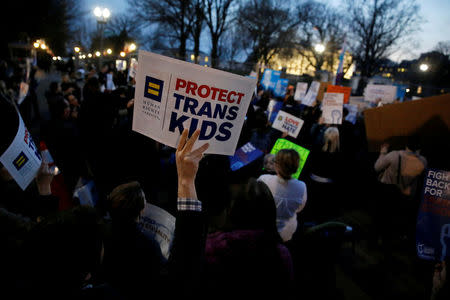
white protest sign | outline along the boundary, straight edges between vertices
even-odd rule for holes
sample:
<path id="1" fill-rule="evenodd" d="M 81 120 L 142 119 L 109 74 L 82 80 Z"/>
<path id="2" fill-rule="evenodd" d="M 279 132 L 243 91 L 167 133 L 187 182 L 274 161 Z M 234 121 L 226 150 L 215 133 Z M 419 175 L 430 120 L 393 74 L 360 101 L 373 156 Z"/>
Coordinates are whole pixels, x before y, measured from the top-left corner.
<path id="1" fill-rule="evenodd" d="M 180 136 L 184 128 L 189 129 L 190 136 L 196 129 L 200 129 L 200 135 L 194 149 L 206 143 L 211 144 L 206 153 L 229 155 L 234 154 L 244 120 L 257 80 L 213 69 L 151 53 L 144 51 L 139 51 L 139 66 L 136 78 L 136 82 L 133 125 L 133 130 L 171 147 L 176 147 Z"/>
<path id="2" fill-rule="evenodd" d="M 126 70 L 127 65 L 127 61 L 125 60 L 116 60 L 116 68 L 119 72 L 120 71 Z"/>
<path id="3" fill-rule="evenodd" d="M 25 126 L 25 125 L 19 113 L 19 124 L 17 133 L 11 144 L 1 156 L 0 161 L 21 188 L 23 191 L 29 185 L 36 175 L 41 164 L 41 157 L 38 149 L 35 145 L 29 132 Z"/>
<path id="4" fill-rule="evenodd" d="M 297 138 L 298 135 L 302 127 L 304 122 L 303 120 L 283 111 L 279 111 L 272 126 L 274 128 L 279 130 L 283 132 L 287 132 L 291 137 Z"/>
<path id="5" fill-rule="evenodd" d="M 302 100 L 302 104 L 309 106 L 312 106 L 312 103 L 315 101 L 319 91 L 320 86 L 320 82 L 314 81 L 313 81 L 306 94 Z"/>
<path id="6" fill-rule="evenodd" d="M 392 85 L 374 85 L 370 84 L 366 86 L 364 93 L 364 100 L 370 102 L 374 102 L 381 98 L 381 103 L 389 103 L 393 102 L 396 98 L 397 94 L 397 87 Z"/>
<path id="7" fill-rule="evenodd" d="M 324 93 L 324 97 L 322 103 L 322 115 L 325 124 L 342 124 L 342 116 L 343 108 L 344 94 L 340 93 Z"/>
<path id="8" fill-rule="evenodd" d="M 140 218 L 139 223 L 139 227 L 142 233 L 149 238 L 155 240 L 160 246 L 162 255 L 167 259 L 169 258 L 172 244 L 174 239 L 175 225 L 176 218 L 163 209 L 157 206 L 150 204 L 146 203 L 143 214 Z"/>
<path id="9" fill-rule="evenodd" d="M 135 77 L 137 73 L 138 62 L 135 58 L 131 58 L 130 62 L 130 66 L 129 70 L 128 77 L 135 78 Z"/>
<path id="10" fill-rule="evenodd" d="M 29 85 L 27 83 L 23 82 L 21 82 L 20 85 L 19 94 L 17 102 L 18 106 L 19 105 L 23 102 L 27 95 L 29 90 Z"/>
<path id="11" fill-rule="evenodd" d="M 308 88 L 308 84 L 304 82 L 297 82 L 296 88 L 294 96 L 294 100 L 299 101 L 305 96 Z"/>

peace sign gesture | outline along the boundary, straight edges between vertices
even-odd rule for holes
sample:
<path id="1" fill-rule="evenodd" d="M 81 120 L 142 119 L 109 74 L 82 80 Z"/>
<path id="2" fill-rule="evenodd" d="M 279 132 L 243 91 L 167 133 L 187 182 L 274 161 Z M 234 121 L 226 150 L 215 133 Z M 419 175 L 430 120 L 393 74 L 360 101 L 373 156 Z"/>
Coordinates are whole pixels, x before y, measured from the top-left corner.
<path id="1" fill-rule="evenodd" d="M 194 182 L 198 169 L 199 163 L 203 156 L 203 153 L 208 149 L 209 145 L 208 142 L 195 150 L 192 149 L 200 134 L 200 130 L 196 130 L 192 136 L 188 140 L 188 130 L 184 129 L 177 147 L 176 154 L 176 161 L 178 177 L 178 197 L 185 198 L 197 199 Z"/>

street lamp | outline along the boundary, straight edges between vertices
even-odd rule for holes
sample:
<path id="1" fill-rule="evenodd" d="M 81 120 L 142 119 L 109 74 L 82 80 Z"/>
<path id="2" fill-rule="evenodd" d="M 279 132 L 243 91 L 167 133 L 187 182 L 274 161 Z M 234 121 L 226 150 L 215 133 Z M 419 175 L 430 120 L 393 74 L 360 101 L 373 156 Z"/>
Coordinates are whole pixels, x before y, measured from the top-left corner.
<path id="1" fill-rule="evenodd" d="M 100 34 L 100 49 L 103 49 L 103 39 L 104 29 L 107 21 L 111 14 L 108 8 L 96 7 L 93 12 L 97 19 L 97 28 Z M 99 57 L 100 55 L 95 54 Z M 101 65 L 101 60 L 100 63 Z"/>
<path id="2" fill-rule="evenodd" d="M 109 53 L 109 55 L 112 54 L 112 49 L 108 48 L 106 51 L 108 55 Z"/>
<path id="3" fill-rule="evenodd" d="M 100 51 L 96 51 L 95 54 L 97 57 L 100 57 L 101 55 Z"/>
<path id="4" fill-rule="evenodd" d="M 314 48 L 316 52 L 318 52 L 320 54 L 324 52 L 325 50 L 325 46 L 322 44 L 318 44 L 314 46 L 316 47 Z"/>
<path id="5" fill-rule="evenodd" d="M 135 43 L 131 43 L 129 47 L 129 51 L 135 51 L 136 49 L 136 44 Z"/>
<path id="6" fill-rule="evenodd" d="M 77 53 L 80 52 L 81 48 L 80 50 L 80 47 L 76 47 L 78 46 L 74 47 L 74 51 Z"/>
<path id="7" fill-rule="evenodd" d="M 121 51 L 120 54 L 121 57 L 125 57 L 126 55 L 127 54 L 123 51 Z"/>
<path id="8" fill-rule="evenodd" d="M 40 47 L 40 43 L 36 41 L 36 42 L 33 43 L 33 45 L 35 48 L 39 48 Z"/>
<path id="9" fill-rule="evenodd" d="M 419 66 L 419 67 L 422 72 L 426 72 L 429 68 L 429 65 L 424 63 Z"/>

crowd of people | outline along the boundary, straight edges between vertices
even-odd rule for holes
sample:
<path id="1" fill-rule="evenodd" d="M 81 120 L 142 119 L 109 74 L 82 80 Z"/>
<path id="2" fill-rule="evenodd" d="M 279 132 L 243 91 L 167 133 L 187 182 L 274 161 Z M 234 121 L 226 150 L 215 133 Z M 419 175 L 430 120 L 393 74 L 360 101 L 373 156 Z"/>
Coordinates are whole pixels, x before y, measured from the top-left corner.
<path id="1" fill-rule="evenodd" d="M 358 115 L 355 123 L 346 120 L 347 108 L 341 125 L 324 124 L 319 100 L 308 107 L 293 99 L 293 89 L 288 89 L 284 98 L 277 98 L 259 84 L 248 110 L 237 148 L 249 142 L 264 153 L 263 157 L 236 171 L 231 171 L 228 157 L 217 155 L 203 155 L 209 144 L 193 150 L 199 131 L 188 137 L 187 129 L 182 133 L 177 149 L 173 149 L 132 131 L 135 79 L 127 77 L 127 70 L 117 71 L 113 64 L 106 64 L 99 69 L 92 65 L 80 70 L 70 69 L 60 72 L 61 80 L 51 82 L 45 94 L 49 117 L 41 116 L 36 89 L 40 83 L 35 66 L 28 77 L 29 92 L 20 106 L 17 101 L 20 83 L 25 80 L 25 69 L 4 62 L 0 69 L 2 143 L 0 153 L 5 150 L 15 129 L 3 129 L 11 126 L 7 114 L 17 108 L 38 145 L 46 145 L 61 173 L 55 174 L 44 162 L 31 186 L 22 191 L 3 165 L 0 174 L 0 236 L 3 241 L 0 254 L 3 261 L 0 273 L 2 291 L 15 293 L 18 298 L 29 296 L 64 299 L 135 299 L 144 295 L 176 295 L 200 298 L 253 298 L 271 295 L 286 299 L 314 296 L 337 298 L 334 265 L 339 244 L 351 233 L 344 214 L 355 209 L 367 210 L 375 225 L 369 229 L 366 238 L 381 246 L 388 256 L 392 240 L 402 239 L 414 245 L 414 225 L 420 201 L 420 190 L 427 159 L 420 154 L 420 141 L 414 136 L 409 138 L 404 150 L 389 151 L 389 145 L 383 145 L 379 154 L 368 152 L 362 111 Z M 175 237 L 169 260 L 164 260 L 158 243 L 143 234 L 137 222 L 148 203 L 159 206 L 176 217 Z M 281 110 L 305 120 L 297 139 L 271 128 L 270 100 L 278 101 Z M 270 152 L 278 138 L 284 138 L 311 151 L 299 178 L 291 177 L 298 169 L 301 157 L 294 149 L 283 149 L 273 156 Z M 97 198 L 93 206 L 82 205 L 75 192 L 87 182 L 94 183 Z M 433 297 L 441 297 L 449 288 L 444 276 L 434 280 Z M 393 209 L 385 209 L 388 201 Z"/>

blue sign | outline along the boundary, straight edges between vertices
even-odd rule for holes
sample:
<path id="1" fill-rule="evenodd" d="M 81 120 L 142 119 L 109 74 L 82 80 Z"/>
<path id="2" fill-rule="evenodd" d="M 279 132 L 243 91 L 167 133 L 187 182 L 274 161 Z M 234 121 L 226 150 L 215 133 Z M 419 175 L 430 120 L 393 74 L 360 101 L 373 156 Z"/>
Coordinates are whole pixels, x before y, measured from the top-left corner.
<path id="1" fill-rule="evenodd" d="M 404 99 L 406 93 L 406 90 L 407 86 L 405 85 L 397 84 L 393 84 L 397 87 L 396 98 L 396 99 L 400 99 L 403 103 Z"/>
<path id="2" fill-rule="evenodd" d="M 434 169 L 427 169 L 424 183 L 422 199 L 418 215 L 416 231 L 416 247 L 418 257 L 427 260 L 436 260 L 443 261 L 446 257 L 450 257 L 450 172 Z"/>
<path id="3" fill-rule="evenodd" d="M 289 80 L 287 79 L 278 79 L 275 87 L 274 94 L 275 97 L 284 97 L 287 89 L 288 87 Z"/>
<path id="4" fill-rule="evenodd" d="M 230 159 L 230 166 L 232 171 L 235 171 L 245 166 L 254 161 L 263 155 L 262 151 L 254 147 L 251 143 L 247 143 L 236 151 L 234 155 L 229 157 Z"/>
<path id="5" fill-rule="evenodd" d="M 265 90 L 270 90 L 273 92 L 275 91 L 276 85 L 279 78 L 280 78 L 281 73 L 282 72 L 269 69 L 265 69 L 260 83 L 261 83 Z"/>

